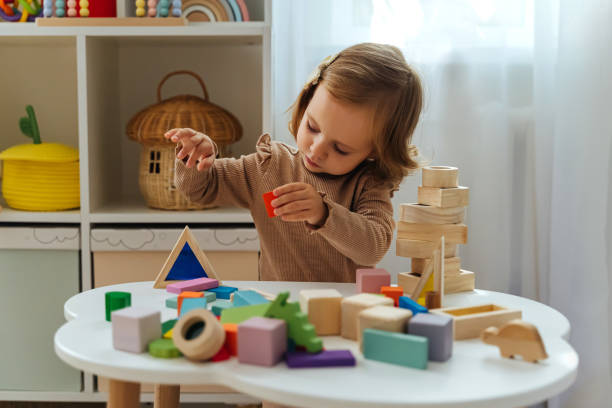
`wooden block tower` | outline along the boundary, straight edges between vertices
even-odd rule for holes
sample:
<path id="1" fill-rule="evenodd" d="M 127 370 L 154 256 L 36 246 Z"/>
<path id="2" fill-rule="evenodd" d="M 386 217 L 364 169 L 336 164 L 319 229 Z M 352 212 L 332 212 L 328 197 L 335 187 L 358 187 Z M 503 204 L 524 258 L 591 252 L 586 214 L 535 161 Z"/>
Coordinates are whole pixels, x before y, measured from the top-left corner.
<path id="1" fill-rule="evenodd" d="M 422 186 L 418 186 L 418 203 L 406 203 L 400 205 L 396 251 L 397 256 L 412 258 L 412 271 L 398 274 L 398 283 L 407 295 L 416 300 L 420 298 L 423 303 L 427 291 L 442 289 L 440 295 L 471 290 L 474 290 L 474 273 L 461 269 L 460 259 L 457 255 L 457 245 L 467 243 L 467 227 L 463 222 L 466 207 L 469 201 L 469 188 L 458 185 L 458 171 L 457 167 L 439 166 L 430 166 L 422 168 Z M 443 254 L 442 279 L 441 284 L 432 285 L 436 272 L 431 273 L 435 263 L 436 249 Z M 428 284 L 425 280 L 431 280 Z"/>

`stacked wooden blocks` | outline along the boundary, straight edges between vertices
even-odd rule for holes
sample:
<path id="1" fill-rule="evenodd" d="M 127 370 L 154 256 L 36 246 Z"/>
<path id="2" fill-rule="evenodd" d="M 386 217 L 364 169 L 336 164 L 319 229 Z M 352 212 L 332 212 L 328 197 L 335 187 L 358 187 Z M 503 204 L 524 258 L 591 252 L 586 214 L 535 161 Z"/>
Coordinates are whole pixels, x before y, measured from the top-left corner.
<path id="1" fill-rule="evenodd" d="M 469 188 L 458 185 L 458 168 L 443 166 L 429 166 L 422 169 L 422 185 L 418 189 L 418 203 L 406 203 L 400 205 L 396 251 L 397 256 L 412 258 L 412 271 L 398 274 L 398 285 L 402 287 L 405 293 L 424 304 L 427 291 L 441 289 L 439 295 L 474 290 L 474 272 L 462 270 L 457 252 L 457 244 L 467 244 L 467 226 L 463 223 L 465 210 L 469 200 Z M 440 253 L 444 254 L 441 269 L 442 281 L 435 286 L 422 280 L 435 280 L 429 275 L 435 261 L 436 249 L 441 246 Z M 435 295 L 428 296 L 433 303 L 437 301 Z M 443 239 L 443 245 L 439 244 Z"/>

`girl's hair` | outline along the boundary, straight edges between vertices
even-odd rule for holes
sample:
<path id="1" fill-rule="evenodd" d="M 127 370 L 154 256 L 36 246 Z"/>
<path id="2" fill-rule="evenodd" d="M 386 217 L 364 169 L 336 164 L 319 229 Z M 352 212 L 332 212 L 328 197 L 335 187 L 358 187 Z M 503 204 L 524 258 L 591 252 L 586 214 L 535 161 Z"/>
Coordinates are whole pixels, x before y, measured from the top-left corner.
<path id="1" fill-rule="evenodd" d="M 322 62 L 290 108 L 292 115 L 289 125 L 290 131 L 295 138 L 306 109 L 318 85 L 322 82 L 329 93 L 339 100 L 350 103 L 372 106 L 375 114 L 373 127 L 374 137 L 374 177 L 383 182 L 391 182 L 395 187 L 412 171 L 419 168 L 421 164 L 417 161 L 418 151 L 411 141 L 422 107 L 422 90 L 419 77 L 411 67 L 407 64 L 401 51 L 395 46 L 371 43 L 362 43 L 347 48 Z"/>

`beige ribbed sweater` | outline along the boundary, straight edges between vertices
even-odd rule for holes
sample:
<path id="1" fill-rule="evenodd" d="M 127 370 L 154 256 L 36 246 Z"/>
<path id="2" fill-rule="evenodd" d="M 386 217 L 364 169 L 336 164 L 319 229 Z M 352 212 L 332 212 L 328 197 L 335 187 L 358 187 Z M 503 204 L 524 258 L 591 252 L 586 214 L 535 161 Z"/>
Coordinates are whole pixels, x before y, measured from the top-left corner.
<path id="1" fill-rule="evenodd" d="M 348 174 L 339 176 L 312 173 L 305 166 L 297 149 L 278 142 L 272 142 L 266 133 L 258 140 L 255 153 L 237 158 L 217 158 L 209 170 L 202 172 L 186 167 L 183 161 L 176 160 L 175 182 L 178 189 L 194 202 L 248 208 L 251 212 L 259 237 L 261 248 L 259 266 L 260 280 L 351 282 L 355 282 L 356 268 L 375 265 L 387 252 L 392 240 L 394 226 L 391 190 L 379 187 L 364 163 Z M 284 184 L 298 181 L 311 184 L 321 193 L 330 213 L 322 227 L 315 228 L 304 222 L 287 222 L 278 217 L 268 218 L 262 194 Z"/>

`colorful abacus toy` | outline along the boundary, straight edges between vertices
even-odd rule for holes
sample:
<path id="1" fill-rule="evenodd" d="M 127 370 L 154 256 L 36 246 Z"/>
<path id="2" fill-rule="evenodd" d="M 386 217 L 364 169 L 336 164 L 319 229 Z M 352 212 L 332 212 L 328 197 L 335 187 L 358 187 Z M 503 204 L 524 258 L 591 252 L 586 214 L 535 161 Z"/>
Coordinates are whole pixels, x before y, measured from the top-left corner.
<path id="1" fill-rule="evenodd" d="M 0 18 L 6 21 L 13 22 L 19 22 L 34 21 L 34 19 L 42 14 L 43 10 L 38 0 L 18 0 L 10 1 L 0 0 Z"/>

